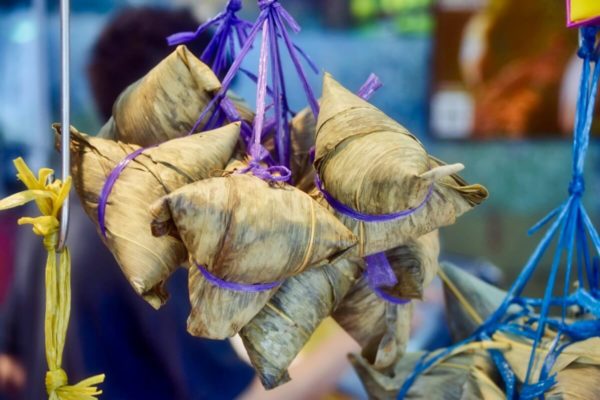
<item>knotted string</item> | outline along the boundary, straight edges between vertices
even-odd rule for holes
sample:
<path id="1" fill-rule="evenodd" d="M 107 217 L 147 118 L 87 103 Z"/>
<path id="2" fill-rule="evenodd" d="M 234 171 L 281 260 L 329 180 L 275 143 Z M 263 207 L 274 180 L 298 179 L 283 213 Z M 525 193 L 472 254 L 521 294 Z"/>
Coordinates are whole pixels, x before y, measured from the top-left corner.
<path id="1" fill-rule="evenodd" d="M 260 13 L 256 21 L 248 33 L 244 43 L 223 80 L 221 89 L 202 112 L 196 124 L 196 128 L 215 107 L 225 99 L 234 77 L 241 69 L 241 65 L 253 44 L 259 31 L 262 31 L 262 41 L 257 82 L 257 111 L 251 138 L 244 137 L 248 146 L 252 165 L 248 170 L 258 176 L 265 177 L 269 180 L 281 176 L 288 176 L 290 161 L 290 136 L 289 119 L 293 114 L 288 105 L 285 82 L 279 44 L 279 39 L 281 39 L 292 61 L 302 85 L 312 111 L 316 117 L 318 113 L 318 103 L 308 82 L 300 59 L 302 56 L 314 73 L 318 72 L 317 68 L 301 49 L 294 44 L 288 35 L 288 28 L 295 32 L 300 32 L 300 27 L 290 14 L 275 0 L 262 0 L 258 2 Z M 264 158 L 257 157 L 257 150 L 261 144 L 266 126 L 265 121 L 265 115 L 267 111 L 266 98 L 269 92 L 273 101 L 274 122 L 271 126 L 275 129 L 276 162 L 279 166 L 276 171 L 263 166 Z M 270 91 L 267 84 L 267 68 L 271 57 L 271 72 L 272 82 Z"/>
<path id="2" fill-rule="evenodd" d="M 478 329 L 471 337 L 444 350 L 443 353 L 448 354 L 470 342 L 489 339 L 497 332 L 504 331 L 529 339 L 533 344 L 525 379 L 519 394 L 519 398 L 528 399 L 540 397 L 556 383 L 556 376 L 549 373 L 563 350 L 573 343 L 600 335 L 600 295 L 597 266 L 590 255 L 590 244 L 597 257 L 600 253 L 600 238 L 583 205 L 582 198 L 585 190 L 584 167 L 600 75 L 598 64 L 598 47 L 596 43 L 597 27 L 584 27 L 580 33 L 581 42 L 578 54 L 583 60 L 583 64 L 574 133 L 572 179 L 569 185 L 569 198 L 530 230 L 531 235 L 545 226 L 551 224 L 539 244 L 498 308 Z M 544 296 L 540 299 L 524 298 L 522 294 L 552 242 L 558 235 L 557 246 L 551 266 Z M 513 399 L 517 394 L 515 373 L 511 369 L 502 352 L 489 350 L 490 355 L 504 382 L 508 399 Z M 544 333 L 549 327 L 557 331 L 557 337 L 544 357 L 538 381 L 534 383 L 532 377 L 536 368 L 535 361 Z M 424 357 L 402 385 L 398 398 L 403 399 L 418 376 L 439 362 L 439 357 Z M 596 320 L 580 320 L 572 322 L 566 319 L 568 307 L 577 306 Z M 565 265 L 564 272 L 564 286 L 562 296 L 554 297 L 554 290 L 561 265 Z M 577 290 L 569 295 L 572 279 L 572 271 L 575 264 L 577 268 Z M 550 316 L 550 306 L 558 306 L 562 309 L 559 317 Z M 539 314 L 534 313 L 539 308 Z"/>
<path id="3" fill-rule="evenodd" d="M 45 379 L 46 389 L 50 400 L 93 400 L 103 392 L 96 387 L 106 379 L 103 374 L 97 375 L 70 386 L 67 375 L 61 366 L 71 307 L 71 288 L 70 284 L 71 262 L 68 247 L 57 253 L 60 223 L 58 217 L 62 205 L 68 196 L 71 186 L 70 176 L 64 183 L 59 180 L 49 181 L 54 172 L 49 169 L 40 169 L 37 179 L 22 158 L 13 161 L 18 172 L 17 176 L 27 189 L 0 201 L 0 211 L 20 206 L 34 200 L 42 215 L 37 217 L 25 217 L 18 220 L 18 225 L 31 224 L 36 235 L 43 237 L 43 244 L 48 254 L 45 271 L 45 287 L 46 291 L 45 308 L 45 346 L 48 369 Z M 57 265 L 57 255 L 59 260 Z"/>

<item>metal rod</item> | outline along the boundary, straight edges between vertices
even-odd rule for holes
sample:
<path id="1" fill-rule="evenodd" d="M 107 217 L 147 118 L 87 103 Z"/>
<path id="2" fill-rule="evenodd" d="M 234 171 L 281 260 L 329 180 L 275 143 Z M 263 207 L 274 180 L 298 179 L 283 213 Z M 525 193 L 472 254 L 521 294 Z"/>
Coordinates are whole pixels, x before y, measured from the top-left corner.
<path id="1" fill-rule="evenodd" d="M 61 28 L 60 32 L 61 46 L 61 83 L 62 91 L 61 95 L 62 113 L 61 123 L 62 127 L 61 144 L 61 149 L 62 161 L 61 165 L 63 183 L 70 175 L 70 77 L 70 0 L 61 0 L 60 13 L 60 24 Z M 62 250 L 66 243 L 68 233 L 69 217 L 69 198 L 67 197 L 62 205 L 60 227 L 60 235 L 58 245 L 58 251 Z"/>

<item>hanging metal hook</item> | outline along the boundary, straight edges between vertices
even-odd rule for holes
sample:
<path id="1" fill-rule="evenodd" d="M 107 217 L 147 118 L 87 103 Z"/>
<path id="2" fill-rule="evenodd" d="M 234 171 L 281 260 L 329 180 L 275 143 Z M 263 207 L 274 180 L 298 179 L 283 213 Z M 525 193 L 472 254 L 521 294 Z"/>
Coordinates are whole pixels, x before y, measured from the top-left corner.
<path id="1" fill-rule="evenodd" d="M 61 151 L 62 159 L 61 166 L 63 183 L 70 175 L 70 77 L 70 0 L 61 0 L 60 7 L 60 15 L 61 59 L 61 98 L 62 112 L 61 123 L 62 127 L 61 144 Z M 68 196 L 64 202 L 61 210 L 60 233 L 57 250 L 60 251 L 64 249 L 66 243 L 68 232 L 70 206 Z"/>

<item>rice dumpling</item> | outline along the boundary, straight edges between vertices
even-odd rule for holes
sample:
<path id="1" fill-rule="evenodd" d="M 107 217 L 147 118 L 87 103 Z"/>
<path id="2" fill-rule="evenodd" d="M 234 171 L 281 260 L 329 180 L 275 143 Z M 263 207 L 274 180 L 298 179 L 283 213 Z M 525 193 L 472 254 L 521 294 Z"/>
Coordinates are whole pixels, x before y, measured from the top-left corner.
<path id="1" fill-rule="evenodd" d="M 119 97 L 114 104 L 112 117 L 101 130 L 101 137 L 146 147 L 162 143 L 168 140 L 188 135 L 191 131 L 202 112 L 221 88 L 221 84 L 211 69 L 192 54 L 184 45 L 181 45 L 139 80 L 129 86 Z M 239 102 L 235 105 L 242 120 L 252 121 L 254 115 Z M 200 132 L 208 120 L 206 117 L 193 132 Z"/>
<path id="2" fill-rule="evenodd" d="M 391 268 L 398 279 L 398 284 L 391 288 L 380 288 L 385 292 L 397 298 L 406 298 L 407 304 L 402 305 L 392 304 L 375 293 L 366 276 L 362 277 L 350 291 L 333 314 L 334 319 L 363 347 L 363 356 L 377 368 L 383 370 L 391 365 L 404 354 L 410 335 L 410 325 L 412 314 L 412 305 L 408 302 L 415 291 L 410 285 L 405 285 L 400 281 L 411 274 L 410 270 L 423 271 L 416 274 L 419 278 L 412 286 L 421 285 L 420 292 L 431 283 L 437 272 L 439 251 L 439 242 L 437 230 L 416 240 L 410 241 L 405 245 L 387 252 Z"/>
<path id="3" fill-rule="evenodd" d="M 456 218 L 487 198 L 487 190 L 479 185 L 469 185 L 455 173 L 462 169 L 462 164 L 448 165 L 428 155 L 421 143 L 403 127 L 375 107 L 341 86 L 327 74 L 324 79 L 322 104 L 317 124 L 315 165 L 320 181 L 321 194 L 334 208 L 339 219 L 359 237 L 358 256 L 365 256 L 385 251 L 400 245 L 410 238 L 419 237 L 440 227 L 454 223 Z"/>
<path id="4" fill-rule="evenodd" d="M 464 400 L 468 399 L 493 400 L 502 400 L 506 398 L 503 392 L 498 386 L 499 380 L 492 361 L 486 352 L 482 351 L 469 352 L 453 356 L 418 377 L 404 398 L 416 400 Z M 349 357 L 371 399 L 388 400 L 396 399 L 404 382 L 414 369 L 417 363 L 425 353 L 409 353 L 396 363 L 392 373 L 383 373 L 375 369 L 362 357 L 354 354 Z"/>
<path id="5" fill-rule="evenodd" d="M 319 268 L 313 268 L 287 279 L 276 294 L 271 298 L 263 309 L 239 332 L 253 366 L 265 388 L 271 389 L 288 381 L 287 369 L 324 319 L 329 316 L 341 301 L 362 272 L 360 259 L 350 260 L 343 258 L 336 262 Z"/>
<path id="6" fill-rule="evenodd" d="M 178 266 L 187 261 L 187 251 L 180 241 L 172 237 L 154 237 L 151 233 L 150 224 L 153 218 L 148 211 L 148 206 L 161 197 L 186 184 L 209 177 L 215 169 L 223 169 L 233 152 L 239 137 L 239 122 L 219 129 L 199 135 L 193 135 L 169 141 L 153 148 L 143 149 L 137 146 L 85 135 L 72 128 L 71 143 L 72 169 L 73 181 L 86 213 L 98 226 L 103 240 L 115 257 L 125 275 L 136 291 L 156 308 L 160 307 L 166 299 L 166 293 L 163 286 L 164 282 Z M 118 176 L 106 199 L 103 221 L 99 221 L 99 206 L 107 180 L 113 171 L 127 156 L 139 152 L 138 156 L 131 160 Z M 55 126 L 56 131 L 60 134 L 60 127 Z"/>
<path id="7" fill-rule="evenodd" d="M 192 312 L 188 321 L 188 329 L 193 335 L 216 339 L 233 336 L 262 309 L 277 288 L 254 292 L 230 290 L 214 282 L 219 281 L 248 285 L 276 283 L 300 273 L 309 267 L 324 264 L 340 256 L 349 248 L 356 244 L 356 237 L 326 210 L 311 199 L 308 195 L 289 185 L 274 185 L 248 174 L 232 174 L 228 176 L 208 179 L 185 186 L 156 202 L 151 208 L 153 233 L 158 236 L 170 235 L 180 237 L 190 254 L 190 297 L 192 301 Z"/>

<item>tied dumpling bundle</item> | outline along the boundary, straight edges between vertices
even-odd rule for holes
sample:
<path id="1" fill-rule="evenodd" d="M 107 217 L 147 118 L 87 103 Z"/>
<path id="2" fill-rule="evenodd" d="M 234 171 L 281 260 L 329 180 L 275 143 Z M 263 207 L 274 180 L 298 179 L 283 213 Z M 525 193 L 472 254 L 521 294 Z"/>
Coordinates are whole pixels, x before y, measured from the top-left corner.
<path id="1" fill-rule="evenodd" d="M 265 388 L 271 389 L 289 381 L 287 369 L 291 364 L 323 320 L 332 314 L 333 310 L 338 306 L 360 275 L 362 259 L 351 260 L 343 258 L 334 263 L 318 268 L 313 268 L 287 279 L 276 294 L 270 299 L 266 306 L 239 332 L 251 362 Z"/>
<path id="2" fill-rule="evenodd" d="M 157 309 L 166 301 L 167 295 L 163 287 L 165 281 L 180 264 L 187 262 L 187 251 L 180 241 L 172 237 L 153 237 L 150 227 L 152 219 L 148 209 L 152 203 L 174 190 L 189 183 L 210 177 L 215 170 L 222 170 L 233 153 L 239 137 L 240 123 L 234 123 L 222 128 L 199 135 L 193 135 L 169 141 L 153 148 L 143 149 L 137 146 L 88 136 L 73 129 L 70 148 L 72 159 L 72 172 L 74 184 L 86 213 L 98 225 L 103 240 L 115 257 L 123 272 L 136 291 Z M 121 171 L 107 197 L 103 221 L 99 221 L 99 206 L 106 183 L 115 169 L 127 156 L 139 152 Z M 59 134 L 61 128 L 54 126 Z"/>
<path id="3" fill-rule="evenodd" d="M 342 255 L 348 249 L 356 244 L 356 237 L 342 224 L 308 195 L 289 185 L 273 185 L 251 175 L 233 174 L 229 176 L 208 179 L 183 187 L 158 201 L 151 207 L 153 233 L 158 236 L 171 235 L 181 238 L 190 254 L 189 287 L 192 309 L 188 322 L 188 331 L 195 336 L 219 339 L 233 336 L 261 310 L 280 286 L 280 282 L 311 267 L 324 264 Z M 262 290 L 250 290 L 254 285 L 262 285 Z M 230 286 L 245 285 L 242 289 Z"/>
<path id="4" fill-rule="evenodd" d="M 392 296 L 397 299 L 407 299 L 406 304 L 395 304 L 380 297 L 369 284 L 366 276 L 362 277 L 350 291 L 333 314 L 334 319 L 360 344 L 363 350 L 362 354 L 376 369 L 384 370 L 394 364 L 405 352 L 410 336 L 410 325 L 413 311 L 412 305 L 408 300 L 415 298 L 415 292 L 414 286 L 420 285 L 421 289 L 416 291 L 422 293 L 424 288 L 428 286 L 435 276 L 438 268 L 439 242 L 437 230 L 417 239 L 410 240 L 404 246 L 385 252 L 391 267 L 398 280 L 398 284 L 388 289 L 380 288 L 383 292 Z M 414 279 L 416 275 L 416 282 L 410 285 L 404 285 L 402 279 Z M 422 271 L 414 274 L 413 270 Z"/>
<path id="5" fill-rule="evenodd" d="M 100 132 L 101 137 L 139 145 L 145 147 L 158 144 L 168 140 L 185 136 L 190 133 L 201 113 L 221 88 L 221 83 L 210 68 L 193 55 L 185 46 L 181 45 L 139 80 L 129 86 L 119 97 L 113 107 L 113 115 Z M 254 115 L 237 100 L 236 108 L 242 120 L 252 121 Z M 204 118 L 195 131 L 200 132 L 209 118 Z"/>
<path id="6" fill-rule="evenodd" d="M 488 194 L 486 189 L 479 185 L 468 185 L 456 173 L 464 167 L 460 164 L 448 165 L 429 156 L 421 143 L 403 127 L 375 107 L 344 88 L 326 73 L 323 86 L 323 96 L 317 124 L 315 167 L 321 182 L 320 190 L 335 210 L 337 216 L 360 238 L 359 255 L 363 256 L 382 252 L 398 246 L 410 238 L 419 237 L 440 227 L 454 223 L 456 218 L 484 200 Z M 379 217 L 375 222 L 372 217 Z"/>
<path id="7" fill-rule="evenodd" d="M 597 378 L 600 374 L 600 338 L 596 336 L 570 344 L 563 338 L 556 339 L 555 332 L 549 331 L 542 338 L 534 358 L 532 370 L 529 376 L 532 382 L 539 382 L 544 367 L 549 367 L 543 362 L 555 346 L 554 341 L 558 341 L 558 346 L 565 346 L 562 352 L 558 354 L 546 373 L 550 376 L 556 375 L 558 384 L 548 394 L 548 398 L 555 399 L 595 399 L 599 397 L 593 395 L 588 398 L 585 394 L 599 393 Z M 530 358 L 533 350 L 533 341 L 527 338 L 519 337 L 509 333 L 497 333 L 493 336 L 493 340 L 496 344 L 505 345 L 503 355 L 519 382 L 525 382 Z"/>
<path id="8" fill-rule="evenodd" d="M 468 353 L 464 353 L 453 356 L 421 375 L 412 386 L 404 398 L 418 400 L 464 400 L 468 399 L 495 400 L 503 400 L 507 398 L 498 385 L 500 380 L 493 363 L 488 354 L 484 351 L 479 350 Z M 425 353 L 410 353 L 396 363 L 391 373 L 384 373 L 373 368 L 368 361 L 359 355 L 351 354 L 350 359 L 352 364 L 371 399 L 384 400 L 395 400 L 404 382 L 414 369 L 418 362 Z"/>

